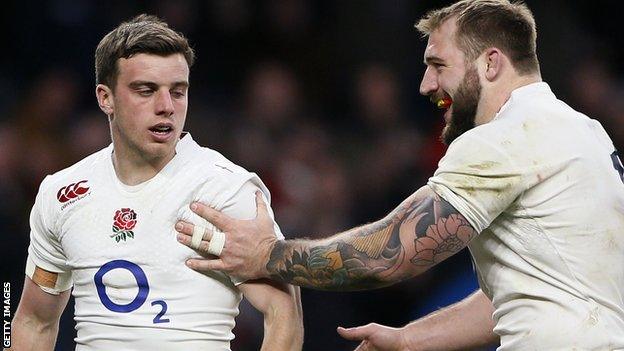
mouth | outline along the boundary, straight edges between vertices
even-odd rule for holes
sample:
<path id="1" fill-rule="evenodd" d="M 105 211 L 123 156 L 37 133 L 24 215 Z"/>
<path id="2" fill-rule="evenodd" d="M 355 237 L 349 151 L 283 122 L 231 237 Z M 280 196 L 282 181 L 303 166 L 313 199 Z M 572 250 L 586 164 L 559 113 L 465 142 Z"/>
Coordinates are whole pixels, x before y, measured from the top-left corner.
<path id="1" fill-rule="evenodd" d="M 174 129 L 173 124 L 169 123 L 159 123 L 149 128 L 149 130 L 151 134 L 156 141 L 163 142 L 167 140 L 173 135 L 174 131 Z"/>
<path id="2" fill-rule="evenodd" d="M 444 97 L 442 98 L 441 98 L 436 101 L 435 102 L 437 108 L 440 109 L 448 110 L 451 106 L 453 101 L 452 100 L 450 97 Z"/>
<path id="3" fill-rule="evenodd" d="M 450 121 L 450 112 L 453 102 L 452 98 L 450 96 L 446 95 L 445 96 L 437 98 L 432 99 L 431 101 L 435 104 L 438 109 L 446 111 L 444 113 L 444 118 L 447 123 Z"/>
<path id="4" fill-rule="evenodd" d="M 160 123 L 148 129 L 152 132 L 158 134 L 165 135 L 173 131 L 173 125 L 168 123 Z"/>
<path id="5" fill-rule="evenodd" d="M 453 103 L 453 99 L 450 95 L 446 94 L 442 95 L 444 96 L 432 96 L 431 100 L 436 106 L 438 108 L 441 110 L 448 110 L 451 106 Z"/>

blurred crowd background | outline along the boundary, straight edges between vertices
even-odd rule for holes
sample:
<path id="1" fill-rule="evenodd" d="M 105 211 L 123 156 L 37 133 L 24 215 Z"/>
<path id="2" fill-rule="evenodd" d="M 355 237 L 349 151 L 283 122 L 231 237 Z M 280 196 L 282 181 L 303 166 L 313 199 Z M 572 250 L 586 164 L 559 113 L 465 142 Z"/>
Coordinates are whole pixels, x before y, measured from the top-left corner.
<path id="1" fill-rule="evenodd" d="M 199 58 L 192 70 L 187 129 L 199 143 L 219 151 L 238 164 L 259 174 L 271 191 L 276 218 L 287 237 L 320 237 L 381 217 L 428 180 L 445 149 L 438 139 L 443 123 L 440 111 L 418 94 L 425 43 L 412 26 L 427 10 L 452 2 L 428 0 L 247 0 L 105 1 L 51 0 L 47 1 L 11 1 L 3 3 L 0 37 L 5 51 L 0 57 L 0 220 L 3 280 L 12 282 L 12 310 L 16 308 L 21 290 L 29 232 L 28 217 L 38 186 L 45 177 L 110 144 L 107 118 L 98 108 L 94 93 L 94 50 L 101 37 L 121 22 L 143 12 L 158 15 L 189 38 Z M 538 24 L 538 50 L 543 77 L 558 96 L 577 109 L 602 122 L 619 149 L 624 151 L 624 33 L 617 1 L 585 0 L 527 0 Z M 464 297 L 477 287 L 469 254 L 465 251 L 418 278 L 395 286 L 374 291 L 350 293 L 302 291 L 305 327 L 305 350 L 351 350 L 357 344 L 340 339 L 334 328 L 376 322 L 398 326 Z M 262 339 L 262 318 L 246 304 L 242 304 L 235 331 L 234 350 L 257 350 Z M 74 325 L 71 301 L 61 323 L 57 350 L 73 349 Z"/>

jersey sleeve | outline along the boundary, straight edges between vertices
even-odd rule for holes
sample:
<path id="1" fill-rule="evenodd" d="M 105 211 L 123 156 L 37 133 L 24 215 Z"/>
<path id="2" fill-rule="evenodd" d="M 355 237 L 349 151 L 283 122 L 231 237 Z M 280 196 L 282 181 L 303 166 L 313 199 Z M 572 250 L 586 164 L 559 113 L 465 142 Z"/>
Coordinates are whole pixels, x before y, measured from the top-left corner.
<path id="1" fill-rule="evenodd" d="M 274 214 L 270 206 L 270 193 L 258 176 L 252 173 L 237 173 L 224 177 L 217 182 L 212 181 L 205 184 L 198 192 L 193 200 L 201 202 L 216 209 L 233 218 L 246 220 L 255 218 L 256 214 L 256 199 L 255 195 L 256 191 L 261 191 L 264 199 L 268 206 L 269 215 L 273 219 L 274 225 L 274 230 L 278 239 L 285 239 L 280 228 L 274 220 Z M 181 218 L 194 224 L 198 224 L 210 229 L 213 225 L 191 211 L 184 210 L 181 214 Z M 243 282 L 231 276 L 230 279 L 236 286 Z"/>
<path id="2" fill-rule="evenodd" d="M 475 230 L 479 233 L 488 227 L 526 188 L 524 180 L 526 171 L 515 165 L 514 161 L 509 156 L 505 149 L 491 142 L 481 135 L 467 134 L 459 138 L 452 143 L 446 154 L 440 162 L 434 176 L 429 179 L 428 184 L 436 193 L 447 201 L 469 221 Z"/>
<path id="3" fill-rule="evenodd" d="M 269 214 L 274 224 L 274 230 L 278 239 L 282 240 L 284 237 L 278 224 L 275 222 L 273 210 L 270 206 L 270 193 L 261 181 L 257 176 L 254 176 L 246 181 L 223 202 L 221 209 L 223 213 L 231 217 L 239 219 L 253 219 L 256 215 L 256 198 L 255 194 L 258 190 L 262 192 L 263 200 L 267 203 Z"/>
<path id="4" fill-rule="evenodd" d="M 57 294 L 72 287 L 71 274 L 71 269 L 66 265 L 67 260 L 62 247 L 54 230 L 51 225 L 54 221 L 53 215 L 49 210 L 48 201 L 46 201 L 46 180 L 44 180 L 36 197 L 35 203 L 32 209 L 30 217 L 30 244 L 28 250 L 28 254 L 26 270 L 26 274 L 32 279 L 35 271 L 35 267 L 39 267 L 49 272 L 58 273 L 55 287 L 47 287 L 41 286 L 42 289 L 50 293 Z"/>

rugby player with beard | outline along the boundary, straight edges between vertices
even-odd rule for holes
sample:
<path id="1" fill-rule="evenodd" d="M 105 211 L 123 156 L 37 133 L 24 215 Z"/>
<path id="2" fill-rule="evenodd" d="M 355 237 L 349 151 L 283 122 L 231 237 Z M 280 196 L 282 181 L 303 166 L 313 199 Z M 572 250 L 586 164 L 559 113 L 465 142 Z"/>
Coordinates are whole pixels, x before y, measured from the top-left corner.
<path id="1" fill-rule="evenodd" d="M 475 263 L 480 289 L 461 302 L 397 329 L 375 324 L 337 331 L 346 338 L 363 341 L 357 350 L 429 350 L 464 349 L 500 343 L 500 350 L 624 350 L 624 199 L 623 168 L 612 142 L 600 123 L 576 111 L 555 96 L 548 85 L 542 80 L 536 53 L 536 33 L 534 17 L 526 5 L 505 0 L 465 0 L 427 14 L 416 26 L 428 40 L 424 55 L 426 70 L 419 91 L 446 112 L 442 140 L 450 145 L 432 178 L 384 218 L 359 227 L 319 240 L 277 240 L 263 200 L 257 197 L 258 213 L 256 220 L 236 220 L 207 206 L 195 202 L 193 210 L 225 232 L 225 243 L 218 258 L 188 260 L 187 264 L 196 271 L 222 271 L 241 278 L 268 278 L 306 287 L 329 290 L 361 290 L 387 286 L 419 274 L 468 246 Z M 194 226 L 181 220 L 176 226 L 179 241 L 189 246 Z M 205 230 L 202 246 L 208 246 L 214 233 Z"/>

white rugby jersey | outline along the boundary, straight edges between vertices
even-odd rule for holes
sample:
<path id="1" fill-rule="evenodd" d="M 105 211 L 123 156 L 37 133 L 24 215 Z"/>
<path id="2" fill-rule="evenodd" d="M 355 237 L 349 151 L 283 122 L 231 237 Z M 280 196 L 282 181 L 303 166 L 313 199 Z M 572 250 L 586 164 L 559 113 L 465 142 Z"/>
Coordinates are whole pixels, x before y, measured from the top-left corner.
<path id="1" fill-rule="evenodd" d="M 229 350 L 241 295 L 228 276 L 216 272 L 207 276 L 194 271 L 185 266 L 186 259 L 199 256 L 195 251 L 177 242 L 174 225 L 179 218 L 207 225 L 205 221 L 190 211 L 189 204 L 196 199 L 221 210 L 230 216 L 243 219 L 253 218 L 256 212 L 255 191 L 260 189 L 268 199 L 269 192 L 257 176 L 235 165 L 217 152 L 200 146 L 186 133 L 177 144 L 175 157 L 152 179 L 136 186 L 126 186 L 117 179 L 111 159 L 112 145 L 53 175 L 46 177 L 42 183 L 31 215 L 31 241 L 28 261 L 49 271 L 70 274 L 74 289 L 77 350 Z M 276 225 L 278 236 L 283 237 Z"/>
<path id="2" fill-rule="evenodd" d="M 482 290 L 493 300 L 495 331 L 501 338 L 501 350 L 605 350 L 624 349 L 624 188 L 621 165 L 611 140 L 599 123 L 574 110 L 556 98 L 546 83 L 540 82 L 516 89 L 494 119 L 463 134 L 452 143 L 428 185 L 467 218 L 479 234 L 469 245 L 476 267 Z"/>

